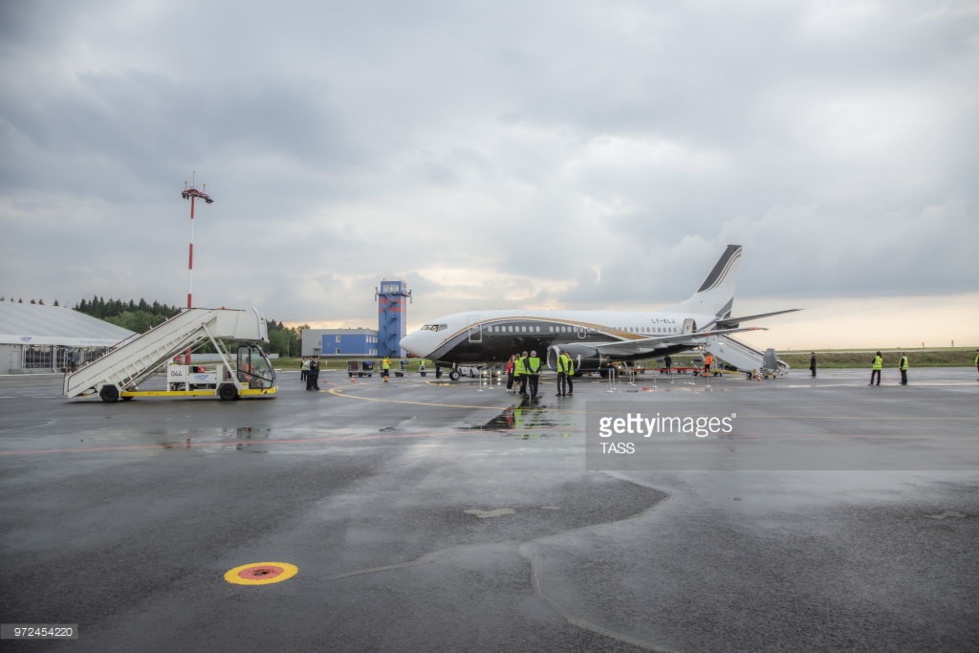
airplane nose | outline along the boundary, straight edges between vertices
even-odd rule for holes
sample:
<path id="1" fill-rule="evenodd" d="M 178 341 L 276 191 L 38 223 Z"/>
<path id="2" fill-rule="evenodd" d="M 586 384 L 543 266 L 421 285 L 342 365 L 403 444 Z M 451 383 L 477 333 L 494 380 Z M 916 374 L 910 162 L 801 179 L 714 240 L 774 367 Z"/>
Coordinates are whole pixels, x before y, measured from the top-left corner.
<path id="1" fill-rule="evenodd" d="M 420 335 L 417 331 L 412 333 L 408 334 L 400 340 L 400 347 L 406 351 L 417 356 L 422 357 L 429 352 L 420 352 Z"/>

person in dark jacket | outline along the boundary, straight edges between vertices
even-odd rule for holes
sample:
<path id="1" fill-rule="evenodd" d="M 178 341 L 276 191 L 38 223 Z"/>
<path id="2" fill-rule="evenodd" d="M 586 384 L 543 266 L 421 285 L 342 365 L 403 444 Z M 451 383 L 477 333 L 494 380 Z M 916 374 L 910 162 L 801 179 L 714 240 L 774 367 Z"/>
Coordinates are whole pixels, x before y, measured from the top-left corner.
<path id="1" fill-rule="evenodd" d="M 320 367 L 317 356 L 310 359 L 309 365 L 309 369 L 307 373 L 307 380 L 306 391 L 319 391 L 320 389 L 318 382 Z"/>

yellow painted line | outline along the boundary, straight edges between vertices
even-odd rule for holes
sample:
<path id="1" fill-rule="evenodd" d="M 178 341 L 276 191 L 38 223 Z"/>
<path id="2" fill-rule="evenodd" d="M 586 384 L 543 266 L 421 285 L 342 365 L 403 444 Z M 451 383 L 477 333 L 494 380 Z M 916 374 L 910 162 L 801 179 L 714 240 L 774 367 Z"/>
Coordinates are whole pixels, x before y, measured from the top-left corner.
<path id="1" fill-rule="evenodd" d="M 264 585 L 281 582 L 295 576 L 298 572 L 298 567 L 289 563 L 277 562 L 259 562 L 238 566 L 228 571 L 223 575 L 226 581 L 233 584 L 246 585 Z"/>

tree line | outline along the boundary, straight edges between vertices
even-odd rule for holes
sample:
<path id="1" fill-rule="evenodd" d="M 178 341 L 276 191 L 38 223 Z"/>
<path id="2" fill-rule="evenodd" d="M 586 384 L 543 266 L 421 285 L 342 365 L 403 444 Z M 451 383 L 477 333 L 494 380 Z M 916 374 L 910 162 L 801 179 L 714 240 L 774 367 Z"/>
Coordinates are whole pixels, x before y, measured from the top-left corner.
<path id="1" fill-rule="evenodd" d="M 28 303 L 36 305 L 44 305 L 43 299 L 38 300 L 36 299 L 30 299 Z M 12 297 L 10 297 L 9 302 L 14 303 L 18 303 L 22 304 L 25 303 L 22 297 L 16 300 Z M 0 302 L 4 302 L 8 301 L 8 298 L 4 297 L 0 297 Z M 54 300 L 53 306 L 60 306 L 58 300 Z"/>
<path id="2" fill-rule="evenodd" d="M 74 306 L 74 310 L 111 323 L 134 332 L 143 333 L 181 312 L 179 307 L 162 304 L 156 301 L 149 303 L 145 299 L 124 301 L 116 299 L 106 299 L 96 296 L 90 300 L 84 299 Z M 300 329 L 309 328 L 307 324 L 296 328 L 286 327 L 283 323 L 270 320 L 266 323 L 268 327 L 269 343 L 264 349 L 281 356 L 299 356 L 301 340 Z"/>

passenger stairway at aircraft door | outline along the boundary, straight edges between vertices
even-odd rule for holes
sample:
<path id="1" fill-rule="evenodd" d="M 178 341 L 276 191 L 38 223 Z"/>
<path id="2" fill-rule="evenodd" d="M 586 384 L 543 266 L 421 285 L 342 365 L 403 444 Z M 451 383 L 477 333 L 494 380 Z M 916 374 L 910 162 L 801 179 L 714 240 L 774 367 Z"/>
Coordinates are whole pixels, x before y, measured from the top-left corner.
<path id="1" fill-rule="evenodd" d="M 766 370 L 773 375 L 781 375 L 787 373 L 788 367 L 784 362 L 776 360 L 776 369 L 768 370 L 768 362 L 765 353 L 755 349 L 729 336 L 722 335 L 709 337 L 707 341 L 706 349 L 717 359 L 735 367 L 738 371 L 747 373 Z"/>

